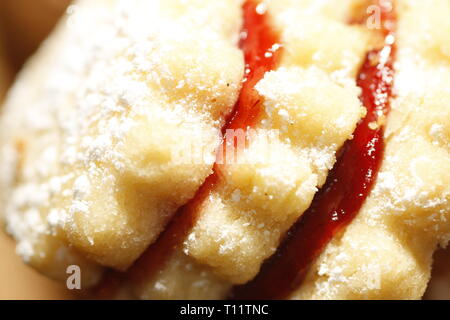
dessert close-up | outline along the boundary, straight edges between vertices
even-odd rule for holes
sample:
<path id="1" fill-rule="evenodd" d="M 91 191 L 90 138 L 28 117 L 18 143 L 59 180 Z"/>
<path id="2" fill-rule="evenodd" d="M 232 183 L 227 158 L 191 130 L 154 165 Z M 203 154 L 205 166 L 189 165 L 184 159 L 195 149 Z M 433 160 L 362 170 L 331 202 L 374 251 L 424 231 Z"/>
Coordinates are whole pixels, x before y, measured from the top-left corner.
<path id="1" fill-rule="evenodd" d="M 276 299 L 311 300 L 450 300 L 450 227 L 450 0 L 140 0 L 6 1 L 0 5 L 0 150 L 0 226 L 15 243 L 16 258 L 10 251 L 6 258 L 17 265 L 18 278 L 34 269 L 38 274 L 24 276 L 37 291 L 35 295 L 0 289 L 0 298 L 194 300 L 269 300 Z M 0 277 L 7 279 L 13 267 L 5 268 Z M 0 241 L 10 248 L 10 240 L 3 235 Z"/>

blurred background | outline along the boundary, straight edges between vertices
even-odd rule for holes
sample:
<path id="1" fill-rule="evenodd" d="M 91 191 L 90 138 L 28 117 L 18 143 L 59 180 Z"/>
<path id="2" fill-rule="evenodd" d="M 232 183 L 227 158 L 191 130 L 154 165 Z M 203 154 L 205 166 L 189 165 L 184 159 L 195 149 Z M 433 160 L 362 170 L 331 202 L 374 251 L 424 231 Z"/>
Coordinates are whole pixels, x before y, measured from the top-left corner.
<path id="1" fill-rule="evenodd" d="M 67 0 L 0 0 L 0 105 L 15 76 L 29 56 L 33 54 L 43 40 L 51 31 L 71 1 Z M 56 283 L 40 275 L 29 267 L 25 266 L 18 256 L 14 253 L 14 242 L 0 229 L 0 299 L 71 299 L 75 298 L 74 294 L 65 289 L 62 285 Z M 436 260 L 433 270 L 433 277 L 429 288 L 426 294 L 426 298 L 433 299 L 450 299 L 450 249 L 438 251 L 435 256 Z"/>
<path id="2" fill-rule="evenodd" d="M 3 99 L 16 74 L 26 60 L 37 48 L 41 42 L 51 31 L 70 2 L 69 0 L 0 0 L 0 101 Z M 70 299 L 74 297 L 71 293 L 62 286 L 40 275 L 32 269 L 26 266 L 15 253 L 14 242 L 0 229 L 0 299 Z"/>

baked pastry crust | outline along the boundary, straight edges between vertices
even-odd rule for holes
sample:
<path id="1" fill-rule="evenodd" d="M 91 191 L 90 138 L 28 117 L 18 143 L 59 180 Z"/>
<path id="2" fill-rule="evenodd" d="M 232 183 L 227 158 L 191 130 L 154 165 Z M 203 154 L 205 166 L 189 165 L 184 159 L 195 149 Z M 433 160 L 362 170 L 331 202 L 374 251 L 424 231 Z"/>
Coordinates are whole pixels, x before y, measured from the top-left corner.
<path id="1" fill-rule="evenodd" d="M 210 173 L 225 116 L 236 101 L 243 72 L 242 54 L 237 47 L 240 18 L 238 1 L 205 4 L 201 1 L 170 1 L 112 1 L 80 1 L 68 8 L 69 14 L 21 74 L 3 110 L 1 130 L 1 166 L 10 175 L 3 175 L 1 181 L 1 198 L 8 229 L 18 241 L 18 251 L 28 263 L 57 278 L 65 277 L 65 264 L 82 264 L 85 274 L 98 273 L 98 267 L 84 258 L 118 269 L 126 269 L 158 235 L 177 208 L 189 199 Z M 179 154 L 189 155 L 190 146 L 197 143 L 203 146 L 204 157 L 195 162 L 177 158 Z M 204 26 L 211 16 L 216 17 L 212 25 Z M 48 268 L 63 272 L 49 272 Z"/>
<path id="2" fill-rule="evenodd" d="M 449 144 L 450 128 L 450 93 L 447 89 L 450 78 L 450 58 L 446 33 L 450 30 L 450 25 L 447 17 L 450 12 L 450 4 L 447 0 L 430 2 L 426 0 L 412 1 L 401 0 L 397 2 L 398 26 L 398 48 L 396 70 L 396 96 L 392 104 L 393 109 L 387 121 L 385 158 L 376 185 L 357 217 L 341 236 L 335 238 L 311 269 L 309 275 L 302 286 L 292 297 L 302 299 L 421 299 L 429 280 L 433 252 L 438 245 L 446 246 L 449 240 L 450 178 L 448 174 L 450 167 Z"/>
<path id="3" fill-rule="evenodd" d="M 276 1 L 261 1 L 275 28 L 279 31 L 283 54 L 276 71 L 268 72 L 255 88 L 264 100 L 264 114 L 254 127 L 255 135 L 247 147 L 237 156 L 236 163 L 229 163 L 221 169 L 221 179 L 199 209 L 198 219 L 182 245 L 176 249 L 158 273 L 150 276 L 147 283 L 141 280 L 132 285 L 134 291 L 139 297 L 149 299 L 173 298 L 214 299 L 226 297 L 232 285 L 244 283 L 252 279 L 257 273 L 263 261 L 273 254 L 285 233 L 309 206 L 317 190 L 325 181 L 328 171 L 335 163 L 335 153 L 352 134 L 358 121 L 365 113 L 358 98 L 360 91 L 355 85 L 356 73 L 365 58 L 366 53 L 379 40 L 366 29 L 358 25 L 350 26 L 345 23 L 353 8 L 351 1 L 347 2 L 347 12 L 343 12 L 339 3 L 325 2 L 319 7 L 315 1 Z M 258 137 L 258 129 L 279 131 L 279 136 L 265 140 Z M 268 150 L 273 151 L 272 162 L 258 160 Z M 337 29 L 346 41 L 339 41 L 328 31 Z M 309 17 L 312 9 L 316 13 L 313 19 Z M 320 33 L 322 41 L 315 41 Z M 341 9 L 334 11 L 332 7 Z"/>
<path id="4" fill-rule="evenodd" d="M 126 271 L 150 244 L 154 243 L 176 211 L 190 200 L 213 170 L 213 162 L 222 137 L 221 129 L 237 100 L 245 72 L 243 56 L 238 46 L 242 1 L 122 0 L 84 0 L 69 8 L 69 15 L 20 76 L 5 106 L 0 122 L 0 170 L 11 174 L 0 176 L 0 201 L 9 232 L 18 240 L 18 251 L 29 264 L 54 278 L 65 279 L 65 265 L 76 264 L 82 266 L 85 286 L 95 285 L 105 266 Z M 336 160 L 336 153 L 351 136 L 364 113 L 355 79 L 368 51 L 380 47 L 380 33 L 350 21 L 372 1 L 263 0 L 258 6 L 281 38 L 276 50 L 284 50 L 276 69 L 266 73 L 254 88 L 263 100 L 263 113 L 253 126 L 246 146 L 233 160 L 220 167 L 220 179 L 199 207 L 193 227 L 154 274 L 121 283 L 120 297 L 124 294 L 146 299 L 225 299 L 233 285 L 244 284 L 256 276 L 263 262 L 273 254 L 286 233 L 308 207 Z M 450 241 L 449 206 L 450 93 L 446 86 L 450 79 L 450 49 L 448 42 L 450 4 L 449 0 L 395 0 L 398 19 L 395 94 L 385 133 L 386 149 L 378 180 L 356 219 L 327 246 L 310 270 L 302 286 L 290 294 L 292 299 L 417 299 L 422 296 L 430 277 L 432 251 Z M 203 157 L 192 159 L 193 147 L 201 146 Z"/>

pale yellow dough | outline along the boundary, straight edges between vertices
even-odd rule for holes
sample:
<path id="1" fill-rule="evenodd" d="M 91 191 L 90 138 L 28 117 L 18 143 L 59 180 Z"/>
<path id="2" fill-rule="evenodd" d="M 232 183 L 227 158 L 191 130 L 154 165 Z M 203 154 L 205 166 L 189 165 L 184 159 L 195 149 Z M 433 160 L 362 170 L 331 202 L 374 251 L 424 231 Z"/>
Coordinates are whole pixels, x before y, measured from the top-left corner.
<path id="1" fill-rule="evenodd" d="M 399 23 L 398 30 L 398 52 L 395 83 L 397 96 L 393 101 L 393 108 L 387 124 L 386 135 L 387 146 L 383 164 L 376 185 L 358 216 L 344 232 L 333 240 L 311 269 L 305 283 L 290 298 L 301 299 L 421 299 L 429 280 L 433 252 L 438 245 L 446 246 L 450 238 L 450 91 L 448 85 L 450 81 L 450 57 L 448 37 L 450 30 L 450 1 L 446 0 L 398 0 L 397 5 Z"/>
<path id="2" fill-rule="evenodd" d="M 17 251 L 26 262 L 50 277 L 65 280 L 67 264 L 78 264 L 82 269 L 84 287 L 93 286 L 101 277 L 104 266 L 125 270 L 155 241 L 177 209 L 191 199 L 212 170 L 225 118 L 236 102 L 245 72 L 243 56 L 237 45 L 242 21 L 241 0 L 80 0 L 68 9 L 68 15 L 21 73 L 0 114 L 0 213 L 17 242 Z M 155 276 L 136 283 L 124 282 L 119 295 L 147 299 L 224 299 L 233 285 L 246 283 L 257 275 L 262 263 L 274 253 L 286 231 L 302 216 L 336 160 L 336 152 L 351 136 L 359 120 L 365 115 L 355 78 L 368 50 L 380 47 L 380 33 L 361 24 L 348 23 L 373 3 L 369 0 L 263 0 L 258 10 L 266 11 L 275 30 L 279 32 L 282 57 L 277 69 L 266 74 L 255 88 L 264 99 L 262 118 L 250 132 L 248 146 L 222 167 L 223 178 L 204 203 L 193 228 Z M 433 250 L 450 242 L 450 89 L 449 0 L 397 0 L 398 23 L 395 95 L 385 131 L 386 149 L 378 180 L 356 219 L 340 234 L 336 236 L 312 266 L 303 285 L 291 294 L 291 299 L 420 299 L 428 285 Z"/>
<path id="3" fill-rule="evenodd" d="M 336 237 L 313 266 L 304 284 L 289 297 L 293 299 L 420 299 L 429 281 L 432 253 L 438 244 L 445 245 L 450 238 L 449 209 L 449 104 L 448 34 L 450 3 L 445 0 L 436 2 L 422 1 L 398 1 L 399 23 L 398 45 L 399 49 L 396 82 L 396 97 L 386 130 L 387 149 L 385 159 L 375 188 L 357 218 L 344 233 Z M 210 298 L 224 298 L 233 284 L 245 282 L 254 276 L 262 260 L 274 250 L 284 229 L 301 212 L 303 200 L 308 205 L 308 188 L 304 188 L 300 197 L 289 198 L 289 183 L 297 184 L 318 173 L 316 183 L 320 185 L 320 171 L 312 165 L 305 167 L 289 167 L 283 162 L 283 169 L 267 166 L 231 166 L 226 186 L 221 187 L 208 201 L 198 222 L 184 244 L 183 251 L 175 252 L 165 268 L 150 282 L 135 289 L 141 298 L 187 298 Z M 283 35 L 295 29 L 282 43 L 286 52 L 279 70 L 266 75 L 257 88 L 266 99 L 266 111 L 285 108 L 287 112 L 270 112 L 269 127 L 279 125 L 286 114 L 290 121 L 305 101 L 315 106 L 315 113 L 309 118 L 307 131 L 302 131 L 301 121 L 293 129 L 280 132 L 297 138 L 294 142 L 307 144 L 310 137 L 340 138 L 338 133 L 329 136 L 319 129 L 314 136 L 315 124 L 326 125 L 327 119 L 313 120 L 321 115 L 320 105 L 313 104 L 318 95 L 314 89 L 288 91 L 294 83 L 299 86 L 319 78 L 330 91 L 333 86 L 322 78 L 314 66 L 334 75 L 347 75 L 338 79 L 351 80 L 358 67 L 357 58 L 361 59 L 368 47 L 361 46 L 362 40 L 354 44 L 356 30 L 332 20 L 330 30 L 347 30 L 339 40 L 315 29 L 327 30 L 328 24 L 308 24 L 308 18 L 299 19 L 298 11 L 286 1 L 267 2 L 269 11 Z M 313 52 L 322 45 L 328 53 L 341 53 L 351 47 L 345 58 L 354 56 L 354 64 L 342 62 L 346 59 L 332 55 L 327 59 Z M 280 149 L 277 144 L 270 146 L 288 162 L 296 153 L 295 143 L 291 143 L 288 149 Z M 258 142 L 241 156 L 250 157 L 264 150 Z M 310 8 L 309 14 L 321 6 L 315 2 L 309 7 L 301 0 L 300 9 Z M 332 13 L 336 21 L 345 21 L 343 13 L 336 8 Z M 309 74 L 304 79 L 296 78 L 294 70 L 300 66 L 307 69 L 296 75 Z M 188 282 L 171 282 L 184 273 Z M 255 184 L 268 197 L 264 198 L 252 189 Z M 313 19 L 330 19 L 330 15 L 324 14 Z M 321 98 L 325 99 L 329 91 L 324 90 Z M 333 49 L 345 42 L 343 49 Z M 291 105 L 286 101 L 303 101 Z M 337 99 L 334 107 L 345 100 Z M 296 39 L 291 47 L 288 39 Z M 253 214 L 243 214 L 251 208 Z M 298 28 L 297 23 L 309 26 Z M 277 197 L 269 197 L 276 190 Z M 296 164 L 306 163 L 297 159 Z"/>
<path id="4" fill-rule="evenodd" d="M 237 45 L 241 22 L 240 1 L 124 0 L 83 0 L 69 7 L 68 14 L 20 75 L 2 111 L 0 130 L 0 212 L 6 221 L 7 229 L 18 241 L 17 251 L 27 263 L 55 278 L 65 279 L 67 264 L 79 264 L 86 278 L 83 282 L 85 288 L 98 280 L 102 265 L 125 270 L 157 237 L 178 207 L 190 199 L 211 171 L 226 114 L 230 112 L 236 101 L 244 71 L 243 56 Z M 192 160 L 188 157 L 193 145 L 201 145 L 204 157 Z"/>
<path id="5" fill-rule="evenodd" d="M 229 288 L 233 285 L 247 282 L 256 275 L 263 261 L 273 254 L 284 234 L 309 206 L 314 195 L 324 182 L 328 172 L 335 162 L 335 153 L 352 134 L 358 121 L 366 113 L 358 98 L 360 92 L 355 83 L 356 73 L 367 52 L 375 41 L 369 31 L 359 26 L 350 26 L 345 23 L 353 8 L 350 1 L 346 2 L 346 12 L 342 12 L 342 6 L 332 1 L 322 1 L 319 6 L 316 1 L 273 0 L 261 2 L 276 30 L 280 31 L 280 40 L 283 52 L 278 68 L 274 71 L 267 73 L 255 88 L 264 99 L 264 113 L 260 122 L 253 128 L 248 147 L 237 152 L 237 158 L 225 165 L 221 171 L 224 177 L 206 201 L 199 214 L 199 219 L 181 247 L 174 252 L 162 271 L 146 283 L 141 283 L 133 289 L 140 298 L 190 298 L 201 299 L 225 297 Z M 181 273 L 188 281 L 176 281 Z M 336 30 L 342 38 L 338 39 L 330 30 Z"/>

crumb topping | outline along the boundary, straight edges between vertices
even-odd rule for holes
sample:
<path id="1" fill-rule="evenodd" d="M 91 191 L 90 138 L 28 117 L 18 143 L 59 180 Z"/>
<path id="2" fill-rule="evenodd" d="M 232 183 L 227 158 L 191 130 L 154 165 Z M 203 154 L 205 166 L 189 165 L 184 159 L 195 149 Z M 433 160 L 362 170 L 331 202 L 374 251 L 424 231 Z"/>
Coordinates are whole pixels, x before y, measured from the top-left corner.
<path id="1" fill-rule="evenodd" d="M 56 243 L 69 246 L 84 256 L 101 264 L 120 269 L 128 267 L 158 235 L 177 208 L 189 200 L 211 171 L 213 158 L 221 136 L 221 127 L 237 98 L 243 71 L 242 54 L 237 47 L 240 18 L 230 6 L 233 2 L 206 5 L 200 1 L 122 1 L 75 1 L 55 32 L 27 66 L 13 89 L 3 110 L 1 135 L 1 201 L 7 205 L 1 209 L 10 231 L 18 241 L 19 254 L 37 268 L 46 261 L 42 254 L 51 255 L 38 245 L 42 242 L 49 250 Z M 190 154 L 194 145 L 200 145 L 205 156 L 197 159 L 182 158 Z"/>

